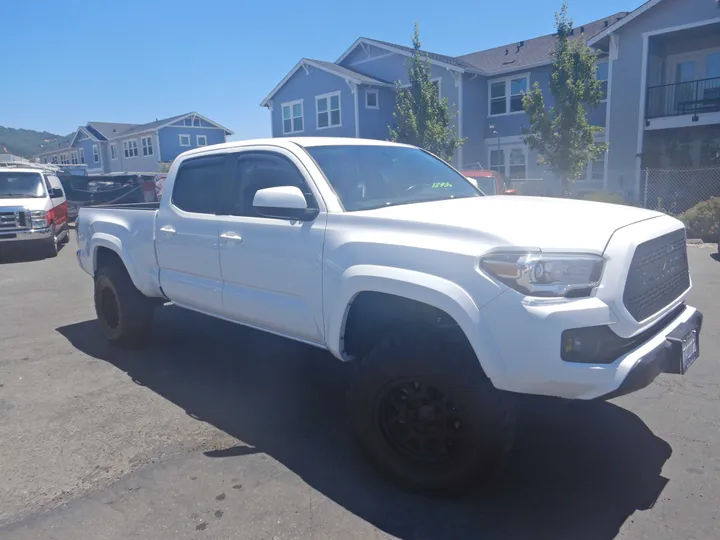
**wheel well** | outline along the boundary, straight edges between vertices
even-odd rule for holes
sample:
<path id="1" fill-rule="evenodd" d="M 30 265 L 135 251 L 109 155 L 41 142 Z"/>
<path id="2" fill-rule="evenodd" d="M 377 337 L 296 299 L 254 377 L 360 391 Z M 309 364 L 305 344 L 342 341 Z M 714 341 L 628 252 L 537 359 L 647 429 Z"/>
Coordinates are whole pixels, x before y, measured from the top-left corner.
<path id="1" fill-rule="evenodd" d="M 124 269 L 125 267 L 123 262 L 119 255 L 114 251 L 105 247 L 99 247 L 96 252 L 95 259 L 95 272 L 98 272 L 100 269 L 111 266 L 118 266 Z"/>
<path id="2" fill-rule="evenodd" d="M 429 332 L 437 333 L 438 338 L 467 349 L 462 351 L 474 354 L 472 348 L 463 331 L 454 319 L 444 311 L 425 303 L 390 294 L 367 291 L 358 294 L 354 299 L 347 314 L 343 337 L 343 349 L 346 354 L 358 358 L 363 356 L 382 339 L 397 333 L 425 335 Z"/>

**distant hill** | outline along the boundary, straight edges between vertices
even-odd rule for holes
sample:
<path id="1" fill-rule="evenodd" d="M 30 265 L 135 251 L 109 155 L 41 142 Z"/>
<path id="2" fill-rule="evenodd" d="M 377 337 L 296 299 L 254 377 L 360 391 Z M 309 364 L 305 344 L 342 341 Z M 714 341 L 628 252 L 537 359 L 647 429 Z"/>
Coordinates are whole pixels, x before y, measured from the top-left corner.
<path id="1" fill-rule="evenodd" d="M 47 132 L 40 132 L 32 130 L 22 129 L 17 129 L 0 126 L 0 153 L 8 153 L 29 158 L 39 153 L 56 147 L 65 145 L 70 142 L 72 135 L 61 136 Z"/>

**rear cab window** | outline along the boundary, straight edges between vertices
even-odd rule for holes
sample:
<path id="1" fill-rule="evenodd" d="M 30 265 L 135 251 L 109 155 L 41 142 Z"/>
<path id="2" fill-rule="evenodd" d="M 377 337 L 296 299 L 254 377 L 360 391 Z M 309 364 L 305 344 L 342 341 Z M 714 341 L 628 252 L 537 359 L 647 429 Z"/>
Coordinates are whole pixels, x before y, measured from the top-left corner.
<path id="1" fill-rule="evenodd" d="M 223 204 L 223 188 L 225 183 L 226 155 L 213 155 L 194 158 L 183 161 L 178 170 L 172 190 L 171 201 L 176 208 L 186 212 L 202 214 L 218 214 L 222 212 Z"/>

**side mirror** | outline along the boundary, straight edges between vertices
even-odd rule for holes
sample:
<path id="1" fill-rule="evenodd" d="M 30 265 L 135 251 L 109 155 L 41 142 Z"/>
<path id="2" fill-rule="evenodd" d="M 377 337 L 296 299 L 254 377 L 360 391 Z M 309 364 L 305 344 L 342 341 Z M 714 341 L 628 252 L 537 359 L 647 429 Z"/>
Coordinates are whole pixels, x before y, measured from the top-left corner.
<path id="1" fill-rule="evenodd" d="M 64 196 L 63 190 L 58 188 L 53 188 L 51 191 L 51 195 L 50 193 L 51 198 L 60 198 Z"/>
<path id="2" fill-rule="evenodd" d="M 314 219 L 318 213 L 317 209 L 308 208 L 306 199 L 301 190 L 295 186 L 281 186 L 258 190 L 255 194 L 253 201 L 253 206 L 260 215 L 267 217 L 286 219 L 293 219 L 307 221 Z"/>

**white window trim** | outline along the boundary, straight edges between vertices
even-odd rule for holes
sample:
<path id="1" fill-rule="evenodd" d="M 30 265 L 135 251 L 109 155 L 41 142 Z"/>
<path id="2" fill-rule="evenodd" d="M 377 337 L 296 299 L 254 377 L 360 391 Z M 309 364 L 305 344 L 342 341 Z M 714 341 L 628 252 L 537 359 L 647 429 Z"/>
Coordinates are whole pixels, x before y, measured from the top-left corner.
<path id="1" fill-rule="evenodd" d="M 524 110 L 510 112 L 511 100 L 511 87 L 510 80 L 526 79 L 526 92 L 530 91 L 530 72 L 525 72 L 488 80 L 487 87 L 488 92 L 487 113 L 488 111 L 487 117 L 496 117 L 523 114 L 526 112 Z M 491 89 L 492 85 L 500 82 L 505 82 L 505 88 L 506 112 L 503 113 L 491 114 L 491 102 L 492 104 Z"/>
<path id="2" fill-rule="evenodd" d="M 79 164 L 77 151 L 72 151 L 74 152 L 70 152 L 70 162 L 72 165 L 76 165 Z"/>
<path id="3" fill-rule="evenodd" d="M 142 150 L 141 156 L 144 157 L 150 157 L 155 155 L 152 137 L 152 135 L 148 135 L 148 136 L 141 137 L 140 142 L 141 142 L 140 146 Z M 145 152 L 145 148 L 143 144 L 145 140 L 149 140 L 148 147 L 150 149 L 150 153 L 146 155 Z"/>
<path id="4" fill-rule="evenodd" d="M 368 109 L 379 109 L 379 90 L 377 89 L 366 89 L 365 92 L 365 108 Z M 370 94 L 374 94 L 376 102 L 375 106 L 372 106 L 368 105 L 368 95 Z"/>
<path id="5" fill-rule="evenodd" d="M 93 144 L 92 146 L 93 162 L 94 164 L 98 164 L 101 163 L 100 158 L 99 146 L 97 144 Z"/>
<path id="6" fill-rule="evenodd" d="M 85 164 L 85 162 L 84 147 L 83 149 L 82 147 L 78 149 L 78 152 L 79 164 Z"/>
<path id="7" fill-rule="evenodd" d="M 342 127 L 342 98 L 340 90 L 335 92 L 332 92 L 315 96 L 316 122 L 316 130 L 322 130 Z M 322 127 L 319 126 L 319 116 L 320 112 L 318 109 L 318 101 L 322 99 L 327 99 L 328 108 L 327 109 L 328 118 L 328 126 Z M 330 125 L 331 118 L 330 99 L 333 96 L 338 96 L 338 109 L 340 120 L 338 124 Z"/>
<path id="8" fill-rule="evenodd" d="M 196 146 L 207 146 L 207 135 L 196 135 Z M 202 138 L 203 140 L 202 145 L 200 141 L 200 140 Z"/>
<path id="9" fill-rule="evenodd" d="M 304 99 L 294 101 L 282 103 L 280 108 L 282 133 L 284 135 L 300 133 L 304 132 L 305 123 L 304 114 Z M 286 107 L 290 107 L 291 117 L 290 115 L 291 124 L 291 128 L 295 127 L 294 126 L 294 118 L 292 115 L 292 109 L 295 104 L 300 104 L 301 108 L 301 113 L 300 118 L 302 118 L 303 129 L 295 131 L 296 130 L 285 131 L 284 126 L 284 118 L 283 109 Z"/>
<path id="10" fill-rule="evenodd" d="M 111 160 L 117 160 L 118 158 L 117 147 L 116 143 L 111 143 L 110 146 L 110 154 Z"/>
<path id="11" fill-rule="evenodd" d="M 180 134 L 178 135 L 179 141 L 179 146 L 184 147 L 190 147 L 191 145 L 191 135 L 189 134 Z M 183 144 L 183 137 L 187 137 L 187 144 Z"/>
<path id="12" fill-rule="evenodd" d="M 132 139 L 123 141 L 123 156 L 127 159 L 133 159 L 140 156 L 140 152 L 137 143 L 137 139 Z M 126 151 L 125 145 L 127 144 L 128 155 L 125 156 L 125 149 Z M 132 151 L 134 149 L 138 150 L 137 155 L 134 155 Z M 134 147 L 129 143 L 133 143 L 132 142 L 136 143 Z"/>
<path id="13" fill-rule="evenodd" d="M 525 158 L 525 167 L 526 175 L 525 179 L 518 179 L 521 180 L 526 180 L 530 179 L 529 172 L 529 158 L 530 148 L 524 144 L 503 144 L 501 140 L 500 149 L 504 153 L 505 159 L 501 173 L 506 181 L 510 180 L 509 170 L 510 168 L 510 161 L 509 157 L 512 150 L 519 149 L 523 150 Z M 493 146 L 488 143 L 487 154 L 487 166 L 488 170 L 491 170 L 491 152 L 499 150 L 497 145 Z"/>

